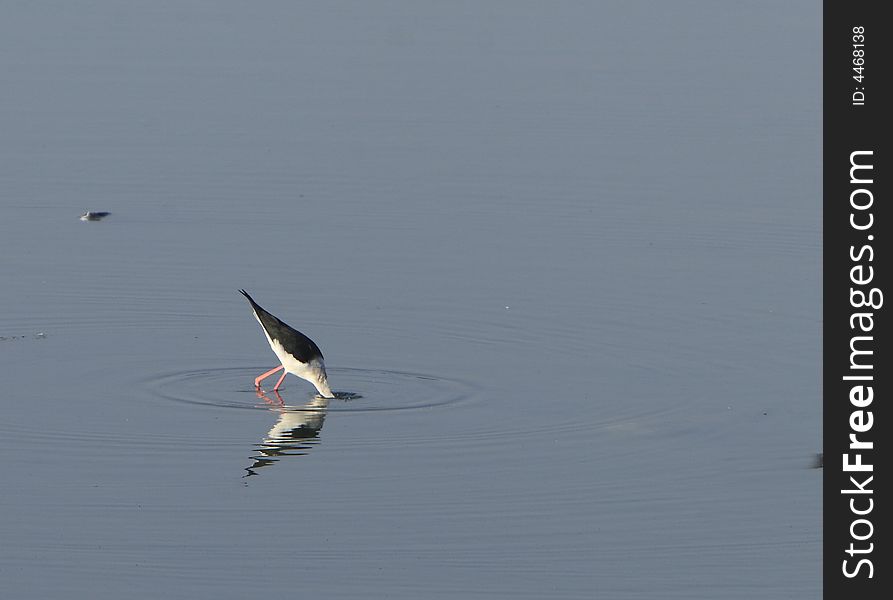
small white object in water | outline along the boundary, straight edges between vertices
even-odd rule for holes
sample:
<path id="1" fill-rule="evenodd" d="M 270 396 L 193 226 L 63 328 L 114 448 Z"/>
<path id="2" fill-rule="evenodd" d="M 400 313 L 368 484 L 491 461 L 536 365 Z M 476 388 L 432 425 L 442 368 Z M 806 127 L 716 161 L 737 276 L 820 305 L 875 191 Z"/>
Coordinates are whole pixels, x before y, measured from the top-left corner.
<path id="1" fill-rule="evenodd" d="M 96 221 L 100 220 L 104 218 L 110 214 L 109 212 L 100 212 L 88 211 L 81 215 L 79 220 L 86 221 Z"/>

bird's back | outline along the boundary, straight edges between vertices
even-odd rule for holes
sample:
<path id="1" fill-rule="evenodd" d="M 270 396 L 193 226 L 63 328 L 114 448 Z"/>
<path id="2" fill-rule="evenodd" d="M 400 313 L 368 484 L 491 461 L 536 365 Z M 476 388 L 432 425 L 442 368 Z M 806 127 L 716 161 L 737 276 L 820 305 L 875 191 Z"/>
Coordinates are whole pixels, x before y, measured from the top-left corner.
<path id="1" fill-rule="evenodd" d="M 318 346 L 307 336 L 285 323 L 275 316 L 268 312 L 255 302 L 251 296 L 244 290 L 239 290 L 249 301 L 257 319 L 268 336 L 271 346 L 277 341 L 283 349 L 303 363 L 309 363 L 315 359 L 322 361 L 323 356 Z"/>

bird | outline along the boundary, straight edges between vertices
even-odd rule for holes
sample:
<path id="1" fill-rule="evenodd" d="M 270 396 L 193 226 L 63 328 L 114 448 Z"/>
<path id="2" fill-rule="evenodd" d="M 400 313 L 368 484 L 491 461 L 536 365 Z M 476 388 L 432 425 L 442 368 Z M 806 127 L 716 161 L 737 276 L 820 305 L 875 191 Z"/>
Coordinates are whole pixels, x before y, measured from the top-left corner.
<path id="1" fill-rule="evenodd" d="M 302 333 L 291 327 L 259 306 L 243 288 L 238 291 L 245 296 L 251 305 L 255 317 L 259 322 L 272 349 L 282 364 L 266 372 L 255 378 L 255 387 L 259 389 L 262 380 L 279 371 L 284 370 L 273 391 L 278 391 L 287 373 L 291 373 L 313 384 L 321 397 L 330 399 L 335 397 L 328 384 L 323 355 L 316 343 Z"/>
<path id="2" fill-rule="evenodd" d="M 106 217 L 112 213 L 107 212 L 95 211 L 88 211 L 81 215 L 79 220 L 86 221 L 98 221 Z"/>

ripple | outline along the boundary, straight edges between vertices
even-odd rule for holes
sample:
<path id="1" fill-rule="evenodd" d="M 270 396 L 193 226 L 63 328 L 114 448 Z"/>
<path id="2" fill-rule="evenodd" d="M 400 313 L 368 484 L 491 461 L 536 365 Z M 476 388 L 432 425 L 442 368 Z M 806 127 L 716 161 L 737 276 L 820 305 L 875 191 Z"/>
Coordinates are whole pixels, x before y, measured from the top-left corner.
<path id="1" fill-rule="evenodd" d="M 345 368 L 328 368 L 329 377 L 335 384 L 335 399 L 325 408 L 329 412 L 357 412 L 411 410 L 454 404 L 470 398 L 473 390 L 467 383 L 434 375 L 381 369 Z M 229 367 L 181 371 L 155 375 L 142 382 L 154 396 L 170 401 L 228 409 L 269 409 L 273 391 L 259 396 L 253 385 L 254 378 L 266 368 L 262 367 Z M 278 395 L 283 409 L 300 410 L 313 410 L 306 404 L 316 396 L 312 386 L 290 375 Z"/>

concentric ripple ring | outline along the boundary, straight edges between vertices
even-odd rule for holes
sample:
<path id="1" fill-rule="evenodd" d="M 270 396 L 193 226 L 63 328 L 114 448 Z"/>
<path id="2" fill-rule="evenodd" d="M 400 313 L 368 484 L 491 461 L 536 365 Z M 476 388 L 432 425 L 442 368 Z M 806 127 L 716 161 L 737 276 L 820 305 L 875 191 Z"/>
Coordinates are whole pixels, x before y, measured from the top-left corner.
<path id="1" fill-rule="evenodd" d="M 475 390 L 470 384 L 454 379 L 428 374 L 380 369 L 346 368 L 328 368 L 336 398 L 328 403 L 326 410 L 333 412 L 359 412 L 421 409 L 458 403 L 470 398 Z M 305 383 L 295 378 L 287 379 L 277 398 L 272 391 L 265 391 L 263 395 L 258 394 L 252 385 L 254 377 L 265 367 L 224 367 L 161 373 L 140 382 L 155 396 L 170 401 L 228 409 L 269 409 L 270 401 L 282 399 L 282 408 L 299 410 L 315 397 L 315 391 Z"/>

